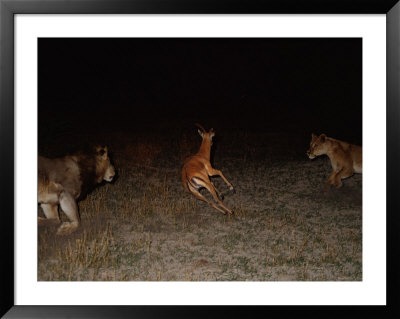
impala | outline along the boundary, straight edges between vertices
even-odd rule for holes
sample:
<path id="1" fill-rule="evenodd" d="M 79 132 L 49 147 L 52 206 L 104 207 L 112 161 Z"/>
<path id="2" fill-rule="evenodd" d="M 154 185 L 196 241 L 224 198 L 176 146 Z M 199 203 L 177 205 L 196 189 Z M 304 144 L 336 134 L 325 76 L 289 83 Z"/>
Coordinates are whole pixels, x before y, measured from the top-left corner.
<path id="1" fill-rule="evenodd" d="M 200 128 L 198 132 L 202 138 L 202 142 L 199 151 L 194 155 L 188 158 L 185 162 L 182 171 L 182 181 L 185 189 L 195 196 L 197 198 L 208 203 L 212 207 L 216 209 L 223 214 L 229 213 L 233 215 L 233 211 L 224 205 L 220 198 L 223 197 L 210 180 L 208 176 L 214 176 L 219 175 L 233 192 L 233 186 L 224 176 L 221 171 L 213 168 L 210 163 L 210 154 L 212 143 L 212 139 L 215 134 L 212 127 L 208 133 L 200 124 L 195 124 Z M 206 188 L 212 195 L 214 199 L 218 204 L 218 206 L 206 198 L 198 191 L 203 188 Z"/>

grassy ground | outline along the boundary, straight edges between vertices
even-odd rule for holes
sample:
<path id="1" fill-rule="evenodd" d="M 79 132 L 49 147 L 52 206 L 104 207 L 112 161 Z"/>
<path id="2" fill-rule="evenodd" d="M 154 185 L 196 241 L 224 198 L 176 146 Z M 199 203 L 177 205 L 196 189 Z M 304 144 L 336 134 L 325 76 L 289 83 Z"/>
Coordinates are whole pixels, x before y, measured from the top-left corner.
<path id="1" fill-rule="evenodd" d="M 140 133 L 131 134 L 118 132 L 107 135 L 106 139 L 119 175 L 115 183 L 101 185 L 79 203 L 82 225 L 79 231 L 67 237 L 55 236 L 56 227 L 40 227 L 38 237 L 38 281 L 57 280 L 178 281 L 362 281 L 362 175 L 356 175 L 346 180 L 342 189 L 324 192 L 323 185 L 331 170 L 327 156 L 310 161 L 305 154 L 311 136 L 287 134 L 216 130 L 217 140 L 213 147 L 213 166 L 221 170 L 236 189 L 236 193 L 231 193 L 219 177 L 212 180 L 224 194 L 226 205 L 236 211 L 232 217 L 223 215 L 184 191 L 180 179 L 180 171 L 185 157 L 197 151 L 201 141 L 194 127 L 187 131 Z M 45 143 L 50 151 L 51 144 Z"/>

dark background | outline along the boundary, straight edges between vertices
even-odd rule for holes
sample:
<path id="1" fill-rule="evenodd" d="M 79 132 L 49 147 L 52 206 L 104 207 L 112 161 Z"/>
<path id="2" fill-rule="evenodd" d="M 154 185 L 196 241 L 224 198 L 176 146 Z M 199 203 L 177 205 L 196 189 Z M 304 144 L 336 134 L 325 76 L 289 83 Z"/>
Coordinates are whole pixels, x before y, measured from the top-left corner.
<path id="1" fill-rule="evenodd" d="M 208 38 L 193 38 L 67 39 L 40 38 L 38 47 L 39 119 L 39 149 L 41 141 L 49 141 L 49 134 L 56 139 L 65 132 L 65 127 L 84 136 L 88 131 L 117 132 L 153 131 L 178 126 L 193 129 L 193 123 L 200 122 L 207 128 L 213 127 L 217 131 L 224 129 L 300 134 L 304 136 L 305 144 L 309 143 L 311 133 L 325 133 L 329 136 L 362 145 L 362 40 L 358 38 Z"/>

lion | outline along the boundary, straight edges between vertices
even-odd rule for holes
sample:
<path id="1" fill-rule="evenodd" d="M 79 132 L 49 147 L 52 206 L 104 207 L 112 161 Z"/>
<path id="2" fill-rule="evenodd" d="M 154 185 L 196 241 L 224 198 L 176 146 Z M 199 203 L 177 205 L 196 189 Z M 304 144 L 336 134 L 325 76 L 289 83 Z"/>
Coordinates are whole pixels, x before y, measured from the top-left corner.
<path id="1" fill-rule="evenodd" d="M 60 222 L 58 211 L 59 206 L 68 218 L 70 222 L 63 222 L 57 230 L 57 235 L 67 235 L 72 233 L 77 230 L 80 224 L 77 201 L 92 188 L 103 181 L 111 182 L 114 178 L 115 174 L 115 169 L 110 160 L 107 147 L 95 146 L 92 152 L 85 154 L 81 152 L 74 155 L 70 155 L 59 158 L 47 158 L 42 156 L 38 156 L 38 202 L 42 208 L 46 218 L 38 218 L 39 225 L 43 225 L 47 222 Z"/>
<path id="2" fill-rule="evenodd" d="M 328 137 L 324 133 L 317 137 L 313 132 L 309 150 L 307 152 L 308 157 L 311 159 L 321 155 L 327 155 L 330 159 L 333 171 L 332 172 L 326 181 L 326 186 L 333 185 L 337 188 L 339 188 L 343 186 L 342 180 L 351 176 L 355 173 L 362 174 L 362 147 L 332 138 Z"/>

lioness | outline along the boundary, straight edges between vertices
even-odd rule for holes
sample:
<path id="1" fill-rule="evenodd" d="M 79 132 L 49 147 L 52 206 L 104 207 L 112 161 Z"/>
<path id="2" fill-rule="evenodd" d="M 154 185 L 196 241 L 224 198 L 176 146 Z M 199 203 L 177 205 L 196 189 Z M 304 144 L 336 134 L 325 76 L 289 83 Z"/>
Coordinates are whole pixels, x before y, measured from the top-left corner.
<path id="1" fill-rule="evenodd" d="M 78 153 L 60 158 L 56 158 L 52 159 L 41 156 L 38 157 L 38 202 L 41 206 L 46 217 L 46 219 L 39 217 L 38 224 L 44 224 L 45 220 L 51 220 L 59 222 L 58 204 L 70 221 L 61 224 L 57 231 L 57 235 L 65 235 L 74 232 L 79 226 L 79 216 L 78 212 L 77 199 L 91 188 L 104 180 L 108 182 L 112 181 L 115 175 L 115 169 L 109 159 L 107 147 L 96 146 L 91 154 Z"/>
<path id="2" fill-rule="evenodd" d="M 326 182 L 328 186 L 331 184 L 338 188 L 342 187 L 342 182 L 341 180 L 351 176 L 355 173 L 362 173 L 362 147 L 328 137 L 324 133 L 317 137 L 313 132 L 309 150 L 307 152 L 308 157 L 311 159 L 324 154 L 329 157 L 333 170 Z"/>

